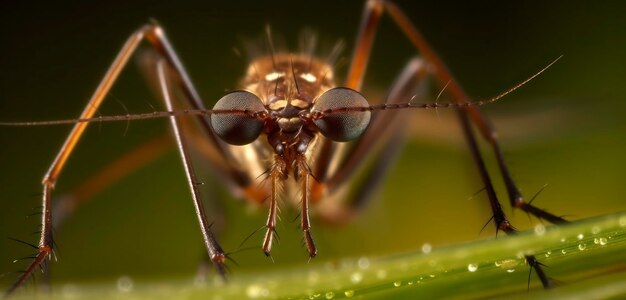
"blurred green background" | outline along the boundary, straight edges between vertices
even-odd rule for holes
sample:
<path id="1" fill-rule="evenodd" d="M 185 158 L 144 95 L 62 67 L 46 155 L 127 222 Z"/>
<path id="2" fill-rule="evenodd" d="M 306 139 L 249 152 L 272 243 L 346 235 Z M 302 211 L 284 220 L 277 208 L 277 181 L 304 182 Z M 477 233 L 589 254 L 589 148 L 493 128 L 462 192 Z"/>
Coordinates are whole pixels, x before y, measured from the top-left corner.
<path id="1" fill-rule="evenodd" d="M 473 98 L 486 99 L 522 81 L 562 54 L 563 58 L 544 74 L 497 103 L 483 108 L 498 128 L 504 153 L 516 180 L 528 200 L 545 184 L 549 185 L 534 203 L 571 220 L 626 210 L 624 176 L 626 145 L 626 21 L 622 16 L 626 5 L 618 1 L 498 1 L 475 3 L 398 1 Z M 79 3 L 0 3 L 0 30 L 3 40 L 0 49 L 0 121 L 15 121 L 60 119 L 77 117 L 128 34 L 154 17 L 162 24 L 209 107 L 227 90 L 236 87 L 247 62 L 233 53 L 242 39 L 259 37 L 266 22 L 296 47 L 298 33 L 305 25 L 318 31 L 323 43 L 331 44 L 342 37 L 348 43 L 342 57 L 349 58 L 362 11 L 362 1 L 320 2 L 273 1 L 205 3 L 201 1 L 170 4 L 145 2 L 87 4 Z M 411 128 L 413 137 L 371 204 L 353 223 L 337 228 L 313 222 L 320 255 L 312 263 L 336 260 L 343 257 L 404 252 L 419 249 L 424 242 L 437 246 L 493 237 L 493 227 L 479 231 L 490 216 L 485 194 L 469 198 L 482 187 L 451 111 L 414 112 Z M 113 278 L 124 275 L 136 277 L 192 276 L 204 250 L 178 154 L 173 151 L 100 194 L 73 215 L 56 234 L 59 262 L 53 264 L 52 274 L 57 281 Z M 13 237 L 37 243 L 38 216 L 26 217 L 39 209 L 40 180 L 71 127 L 65 126 L 24 128 L 0 127 L 0 273 L 22 269 L 27 262 L 13 264 L 11 260 L 31 254 L 31 249 L 4 238 Z M 168 130 L 165 119 L 130 123 L 92 124 L 63 172 L 56 189 L 56 196 L 69 192 L 86 177 L 139 144 Z M 379 31 L 366 82 L 365 95 L 383 92 L 415 51 L 386 17 Z M 274 264 L 258 250 L 237 253 L 233 273 L 303 264 L 308 262 L 294 218 L 298 212 L 284 209 L 279 229 L 282 243 L 273 250 Z M 151 111 L 151 105 L 161 107 L 146 87 L 134 64 L 123 74 L 100 112 L 104 115 L 120 114 Z M 265 210 L 255 211 L 230 198 L 219 186 L 212 195 L 224 207 L 225 229 L 220 240 L 227 251 L 235 250 L 243 239 L 265 222 Z M 537 220 L 530 221 L 524 213 L 511 211 L 488 148 L 484 147 L 503 204 L 518 229 L 531 229 Z M 260 245 L 261 233 L 248 240 L 247 247 Z M 13 274 L 0 279 L 3 286 L 10 284 Z M 206 188 L 217 186 L 205 175 Z M 337 72 L 345 74 L 346 65 Z"/>

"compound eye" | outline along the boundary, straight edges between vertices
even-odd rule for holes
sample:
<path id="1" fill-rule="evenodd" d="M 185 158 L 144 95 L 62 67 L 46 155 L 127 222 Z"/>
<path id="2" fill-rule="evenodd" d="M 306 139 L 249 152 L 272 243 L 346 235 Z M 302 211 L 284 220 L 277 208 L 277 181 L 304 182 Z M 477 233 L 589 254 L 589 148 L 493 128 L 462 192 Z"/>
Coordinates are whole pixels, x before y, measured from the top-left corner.
<path id="1" fill-rule="evenodd" d="M 263 128 L 264 121 L 242 114 L 236 114 L 223 113 L 219 114 L 214 114 L 210 117 L 213 130 L 222 140 L 229 144 L 236 145 L 243 145 L 251 143 L 258 138 Z M 265 107 L 260 99 L 252 93 L 247 91 L 234 91 L 222 97 L 215 105 L 213 110 L 248 110 L 254 112 L 258 112 L 265 111 Z"/>
<path id="2" fill-rule="evenodd" d="M 365 130 L 369 124 L 371 116 L 371 112 L 368 110 L 364 111 L 357 111 L 335 112 L 326 114 L 321 118 L 314 120 L 314 122 L 324 136 L 334 141 L 342 142 L 352 140 L 358 138 Z M 344 88 L 340 87 L 331 89 L 325 92 L 317 98 L 311 110 L 313 112 L 323 112 L 330 109 L 362 107 L 369 107 L 367 100 L 358 92 L 348 88 Z"/>

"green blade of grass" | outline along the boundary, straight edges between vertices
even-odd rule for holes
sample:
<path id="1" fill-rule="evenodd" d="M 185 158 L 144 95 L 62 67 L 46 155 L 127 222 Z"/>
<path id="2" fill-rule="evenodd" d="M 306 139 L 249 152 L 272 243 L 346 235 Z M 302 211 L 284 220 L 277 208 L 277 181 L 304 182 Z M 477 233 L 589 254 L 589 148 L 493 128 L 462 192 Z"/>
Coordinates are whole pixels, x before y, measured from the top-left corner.
<path id="1" fill-rule="evenodd" d="M 536 299 L 603 298 L 626 296 L 626 212 L 579 221 L 563 226 L 537 226 L 533 232 L 527 232 L 511 237 L 504 237 L 433 249 L 429 253 L 417 252 L 381 257 L 362 257 L 301 266 L 297 268 L 259 273 L 234 274 L 231 281 L 226 284 L 217 281 L 205 283 L 194 283 L 192 279 L 182 279 L 158 282 L 136 282 L 132 284 L 120 282 L 54 286 L 50 299 L 241 299 L 250 298 L 315 299 L 374 298 L 413 299 L 417 297 L 432 298 L 450 298 L 531 297 Z M 523 256 L 534 254 L 545 266 L 546 271 L 557 283 L 554 289 L 544 290 L 533 271 L 528 282 L 530 268 L 525 263 Z M 21 296 L 32 296 L 32 291 L 23 291 Z"/>

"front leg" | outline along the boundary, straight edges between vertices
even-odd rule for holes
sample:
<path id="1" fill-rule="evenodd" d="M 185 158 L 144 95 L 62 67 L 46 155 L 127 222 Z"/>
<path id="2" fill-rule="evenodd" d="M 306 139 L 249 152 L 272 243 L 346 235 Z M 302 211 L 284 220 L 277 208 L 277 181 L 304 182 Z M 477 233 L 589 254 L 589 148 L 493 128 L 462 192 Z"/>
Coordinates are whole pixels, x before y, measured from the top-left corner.
<path id="1" fill-rule="evenodd" d="M 170 120 L 177 146 L 183 165 L 187 179 L 202 234 L 209 256 L 212 262 L 220 275 L 225 279 L 226 269 L 225 261 L 227 256 L 217 241 L 209 223 L 206 214 L 198 187 L 199 182 L 195 173 L 190 156 L 187 144 L 181 131 L 179 122 L 172 116 Z M 172 111 L 174 108 L 172 101 L 172 95 L 170 87 L 169 77 L 166 73 L 167 66 L 163 60 L 157 61 L 157 73 L 162 92 L 162 96 L 168 111 Z"/>
<path id="2" fill-rule="evenodd" d="M 301 221 L 301 229 L 304 235 L 304 241 L 309 257 L 312 258 L 317 255 L 317 249 L 311 233 L 311 226 L 309 212 L 309 206 L 311 198 L 310 185 L 311 172 L 309 168 L 304 155 L 298 155 L 297 160 L 297 177 L 300 182 L 301 198 L 301 211 L 300 215 Z"/>

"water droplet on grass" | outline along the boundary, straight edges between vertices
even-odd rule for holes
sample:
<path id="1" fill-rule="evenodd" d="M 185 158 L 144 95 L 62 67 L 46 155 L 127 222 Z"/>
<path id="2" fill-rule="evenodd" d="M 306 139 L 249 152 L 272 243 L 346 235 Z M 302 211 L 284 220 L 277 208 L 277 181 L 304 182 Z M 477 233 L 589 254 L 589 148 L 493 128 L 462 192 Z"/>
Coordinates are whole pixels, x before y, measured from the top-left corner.
<path id="1" fill-rule="evenodd" d="M 579 250 L 582 251 L 586 249 L 586 244 L 582 243 L 583 244 L 579 244 L 578 247 Z"/>
<path id="2" fill-rule="evenodd" d="M 334 298 L 335 295 L 334 292 L 330 291 L 326 293 L 325 296 L 326 299 L 330 299 Z"/>
<path id="3" fill-rule="evenodd" d="M 266 297 L 269 295 L 269 291 L 265 288 L 262 286 L 258 284 L 251 284 L 253 285 L 249 285 L 246 289 L 246 293 L 249 298 L 255 299 L 259 298 Z"/>
<path id="4" fill-rule="evenodd" d="M 622 227 L 626 227 L 626 215 L 624 215 L 620 217 L 619 220 L 619 225 Z"/>
<path id="5" fill-rule="evenodd" d="M 476 264 L 468 264 L 467 268 L 469 272 L 474 272 L 478 269 L 478 265 Z"/>
<path id="6" fill-rule="evenodd" d="M 122 276 L 118 278 L 117 283 L 117 290 L 124 293 L 132 291 L 134 284 L 132 278 L 131 278 L 127 276 Z"/>
<path id="7" fill-rule="evenodd" d="M 432 250 L 432 245 L 428 243 L 426 243 L 422 245 L 421 249 L 424 254 L 427 254 L 431 252 Z"/>
<path id="8" fill-rule="evenodd" d="M 534 230 L 535 234 L 540 236 L 545 234 L 546 228 L 545 230 L 545 226 L 541 224 L 537 224 L 534 228 Z"/>
<path id="9" fill-rule="evenodd" d="M 503 269 L 511 269 L 519 265 L 520 264 L 520 260 L 512 259 L 506 259 L 502 260 L 494 262 L 494 265 Z"/>
<path id="10" fill-rule="evenodd" d="M 350 279 L 352 283 L 357 283 L 361 282 L 363 278 L 363 274 L 359 272 L 356 272 L 351 274 Z"/>
<path id="11" fill-rule="evenodd" d="M 400 282 L 402 281 L 396 281 L 393 283 L 394 287 L 400 287 L 402 283 Z"/>
<path id="12" fill-rule="evenodd" d="M 599 226 L 593 226 L 591 231 L 592 231 L 593 234 L 597 234 L 600 233 L 601 230 Z"/>
<path id="13" fill-rule="evenodd" d="M 345 296 L 348 297 L 353 297 L 355 293 L 354 290 L 346 290 L 344 293 Z"/>
<path id="14" fill-rule="evenodd" d="M 370 264 L 369 259 L 365 257 L 360 257 L 357 263 L 360 269 L 365 269 L 369 268 Z"/>

